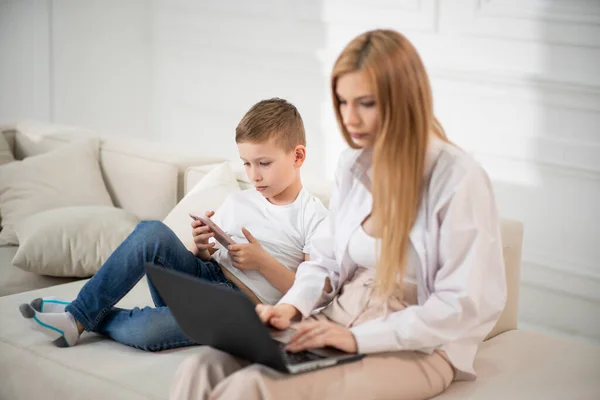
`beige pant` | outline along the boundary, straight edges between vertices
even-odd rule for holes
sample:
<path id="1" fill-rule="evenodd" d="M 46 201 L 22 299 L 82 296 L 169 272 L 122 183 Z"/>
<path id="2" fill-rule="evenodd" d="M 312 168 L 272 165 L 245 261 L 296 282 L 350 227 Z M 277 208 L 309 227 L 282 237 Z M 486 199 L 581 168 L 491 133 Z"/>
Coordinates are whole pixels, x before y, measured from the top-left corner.
<path id="1" fill-rule="evenodd" d="M 393 399 L 428 399 L 444 391 L 452 383 L 454 372 L 443 352 L 435 352 L 429 355 L 410 351 L 372 354 L 359 361 L 334 367 L 296 375 L 283 374 L 261 365 L 252 364 L 210 347 L 199 348 L 199 353 L 184 360 L 176 372 L 171 393 L 171 399 Z M 348 327 L 354 326 L 387 313 L 402 310 L 406 305 L 416 303 L 416 288 L 410 285 L 406 287 L 404 296 L 392 296 L 383 303 L 372 296 L 373 270 L 359 269 L 331 304 L 320 313 L 310 318 L 332 320 Z"/>

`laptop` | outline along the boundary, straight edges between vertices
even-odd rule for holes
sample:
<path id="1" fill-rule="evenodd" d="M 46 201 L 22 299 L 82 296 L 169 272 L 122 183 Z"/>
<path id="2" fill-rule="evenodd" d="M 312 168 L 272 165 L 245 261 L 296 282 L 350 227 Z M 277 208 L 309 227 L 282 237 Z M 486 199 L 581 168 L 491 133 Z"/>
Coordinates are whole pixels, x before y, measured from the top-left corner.
<path id="1" fill-rule="evenodd" d="M 285 373 L 295 374 L 333 366 L 363 358 L 364 354 L 351 354 L 329 347 L 292 353 L 284 350 L 285 344 L 294 332 L 293 328 L 283 331 L 267 327 L 260 320 L 255 311 L 255 306 L 246 295 L 223 285 L 214 284 L 192 276 L 151 264 L 146 264 L 147 275 L 168 307 L 184 334 L 197 344 L 210 346 L 254 363 L 259 363 Z"/>

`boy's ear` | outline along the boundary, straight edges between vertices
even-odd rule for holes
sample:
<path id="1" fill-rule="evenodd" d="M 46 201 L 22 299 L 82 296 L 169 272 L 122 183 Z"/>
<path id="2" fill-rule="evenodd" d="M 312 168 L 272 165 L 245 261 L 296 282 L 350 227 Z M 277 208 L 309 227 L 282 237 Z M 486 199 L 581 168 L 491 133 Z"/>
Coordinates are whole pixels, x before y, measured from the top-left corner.
<path id="1" fill-rule="evenodd" d="M 306 147 L 302 145 L 298 145 L 293 149 L 294 155 L 294 164 L 296 168 L 300 168 L 303 164 L 306 159 Z"/>

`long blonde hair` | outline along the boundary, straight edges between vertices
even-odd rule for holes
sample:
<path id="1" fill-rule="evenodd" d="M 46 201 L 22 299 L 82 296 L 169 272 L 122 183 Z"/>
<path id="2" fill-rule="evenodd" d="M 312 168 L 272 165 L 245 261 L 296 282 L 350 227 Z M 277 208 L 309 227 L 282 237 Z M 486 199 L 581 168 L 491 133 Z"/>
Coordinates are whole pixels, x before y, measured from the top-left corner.
<path id="1" fill-rule="evenodd" d="M 376 135 L 373 151 L 373 177 L 372 188 L 373 202 L 372 215 L 375 231 L 380 238 L 380 250 L 376 273 L 376 293 L 382 296 L 391 295 L 398 284 L 402 290 L 410 233 L 418 213 L 423 188 L 425 161 L 429 135 L 432 132 L 442 139 L 446 140 L 443 129 L 434 116 L 431 87 L 425 68 L 414 46 L 400 33 L 389 30 L 376 30 L 361 34 L 348 44 L 337 59 L 332 72 L 331 89 L 338 124 L 349 147 L 357 148 L 343 123 L 336 87 L 339 77 L 350 72 L 367 72 L 373 86 L 380 118 L 380 130 Z"/>

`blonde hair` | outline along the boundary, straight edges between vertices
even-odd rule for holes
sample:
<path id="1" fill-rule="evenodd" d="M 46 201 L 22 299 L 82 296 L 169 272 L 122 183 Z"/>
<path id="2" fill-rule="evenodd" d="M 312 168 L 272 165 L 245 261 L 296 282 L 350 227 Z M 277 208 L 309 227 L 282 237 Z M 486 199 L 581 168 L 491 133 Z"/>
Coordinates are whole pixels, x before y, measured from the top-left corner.
<path id="1" fill-rule="evenodd" d="M 275 138 L 275 143 L 286 151 L 291 151 L 298 145 L 306 145 L 305 131 L 303 121 L 298 111 L 294 105 L 283 99 L 277 98 L 270 98 L 272 99 L 263 100 L 255 104 L 251 108 L 243 117 L 236 128 L 236 143 L 250 142 L 253 143 L 262 143 Z"/>
<path id="2" fill-rule="evenodd" d="M 399 284 L 402 291 L 410 232 L 416 219 L 420 204 L 423 187 L 425 162 L 429 133 L 433 132 L 439 137 L 446 140 L 443 129 L 434 116 L 431 87 L 425 68 L 414 46 L 400 33 L 389 30 L 376 30 L 362 34 L 351 41 L 340 54 L 334 65 L 331 82 L 331 90 L 338 124 L 346 141 L 350 147 L 357 149 L 343 123 L 336 87 L 339 77 L 350 72 L 365 72 L 370 77 L 380 118 L 380 131 L 376 133 L 373 151 L 373 177 L 372 188 L 373 202 L 372 215 L 375 231 L 380 238 L 380 250 L 375 277 L 376 293 L 382 296 L 390 296 Z"/>

